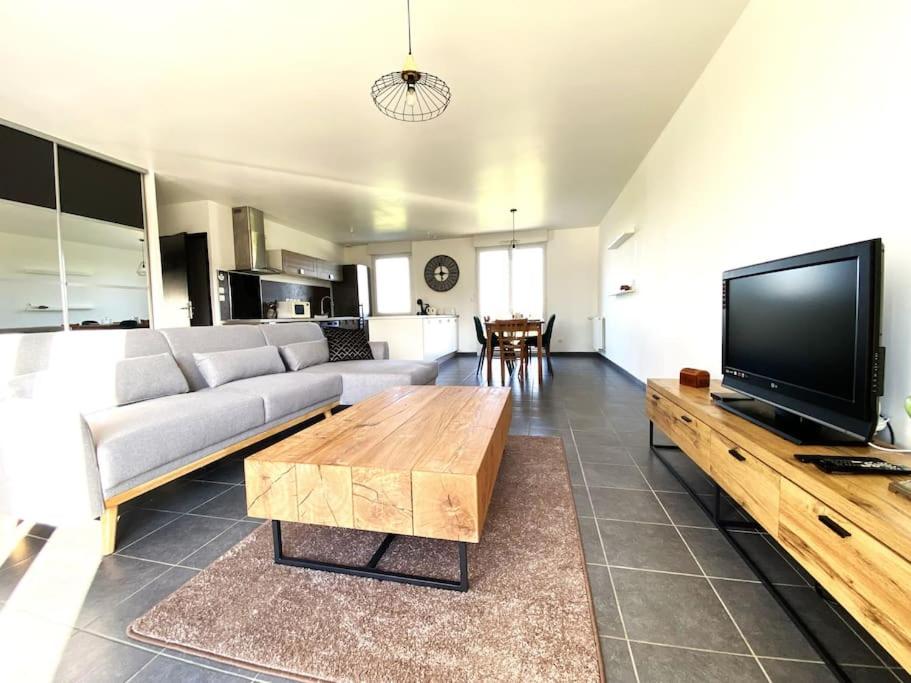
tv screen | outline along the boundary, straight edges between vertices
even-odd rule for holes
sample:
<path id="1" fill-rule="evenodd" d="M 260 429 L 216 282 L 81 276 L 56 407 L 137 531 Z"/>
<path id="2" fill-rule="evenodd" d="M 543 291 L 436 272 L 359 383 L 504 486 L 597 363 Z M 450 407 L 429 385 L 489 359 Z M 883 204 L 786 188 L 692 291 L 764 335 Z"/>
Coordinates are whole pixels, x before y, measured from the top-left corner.
<path id="1" fill-rule="evenodd" d="M 743 268 L 724 274 L 724 323 L 723 356 L 724 384 L 786 410 L 866 440 L 876 419 L 878 390 L 879 284 L 881 277 L 881 242 L 875 240 Z"/>

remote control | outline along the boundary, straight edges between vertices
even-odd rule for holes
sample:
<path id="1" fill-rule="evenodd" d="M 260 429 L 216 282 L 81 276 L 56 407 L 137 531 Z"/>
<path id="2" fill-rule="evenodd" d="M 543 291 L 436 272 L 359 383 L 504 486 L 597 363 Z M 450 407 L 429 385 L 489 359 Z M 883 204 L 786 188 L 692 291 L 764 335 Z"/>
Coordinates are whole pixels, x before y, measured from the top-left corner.
<path id="1" fill-rule="evenodd" d="M 798 454 L 794 456 L 801 462 L 813 464 L 826 473 L 877 474 L 891 475 L 906 474 L 911 474 L 911 467 L 893 464 L 876 457 L 856 456 L 838 456 L 803 454 Z"/>

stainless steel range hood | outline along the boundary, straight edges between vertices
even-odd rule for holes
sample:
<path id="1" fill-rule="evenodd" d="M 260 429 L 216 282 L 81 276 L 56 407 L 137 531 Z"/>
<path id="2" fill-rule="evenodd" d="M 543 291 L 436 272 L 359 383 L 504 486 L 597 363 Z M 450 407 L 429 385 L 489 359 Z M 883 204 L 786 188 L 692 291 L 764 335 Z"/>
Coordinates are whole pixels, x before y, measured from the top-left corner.
<path id="1" fill-rule="evenodd" d="M 232 208 L 235 260 L 235 270 L 243 272 L 267 274 L 282 272 L 269 265 L 266 249 L 263 212 L 252 207 L 245 206 Z"/>

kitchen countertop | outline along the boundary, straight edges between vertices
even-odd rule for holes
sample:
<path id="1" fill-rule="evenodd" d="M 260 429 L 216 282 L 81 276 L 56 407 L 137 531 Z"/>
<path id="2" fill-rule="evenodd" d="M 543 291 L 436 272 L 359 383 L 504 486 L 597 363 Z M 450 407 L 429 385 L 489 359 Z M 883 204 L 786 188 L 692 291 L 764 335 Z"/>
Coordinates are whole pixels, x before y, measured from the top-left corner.
<path id="1" fill-rule="evenodd" d="M 313 322 L 318 323 L 322 321 L 343 320 L 360 320 L 355 316 L 335 316 L 326 318 L 272 318 L 250 319 L 232 319 L 226 320 L 221 324 L 254 324 L 277 323 L 304 322 Z"/>
<path id="2" fill-rule="evenodd" d="M 449 318 L 458 318 L 458 315 L 443 314 L 429 315 L 418 315 L 393 315 L 371 316 L 366 319 L 371 320 L 391 320 L 402 319 Z"/>

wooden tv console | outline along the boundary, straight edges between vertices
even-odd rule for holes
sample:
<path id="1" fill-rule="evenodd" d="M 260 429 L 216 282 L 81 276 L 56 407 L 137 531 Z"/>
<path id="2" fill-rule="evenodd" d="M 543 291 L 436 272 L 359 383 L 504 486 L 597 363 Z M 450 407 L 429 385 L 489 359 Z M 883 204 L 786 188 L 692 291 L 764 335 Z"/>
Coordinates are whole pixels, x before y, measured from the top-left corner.
<path id="1" fill-rule="evenodd" d="M 863 448 L 842 448 L 795 445 L 750 422 L 713 405 L 709 392 L 721 389 L 719 381 L 701 389 L 682 386 L 677 380 L 649 379 L 646 392 L 646 411 L 649 419 L 790 553 L 792 557 L 895 657 L 904 668 L 911 671 L 911 501 L 887 490 L 892 477 L 877 475 L 826 475 L 813 465 L 800 463 L 794 457 L 795 453 L 874 455 L 899 464 L 911 464 L 911 457 Z"/>

